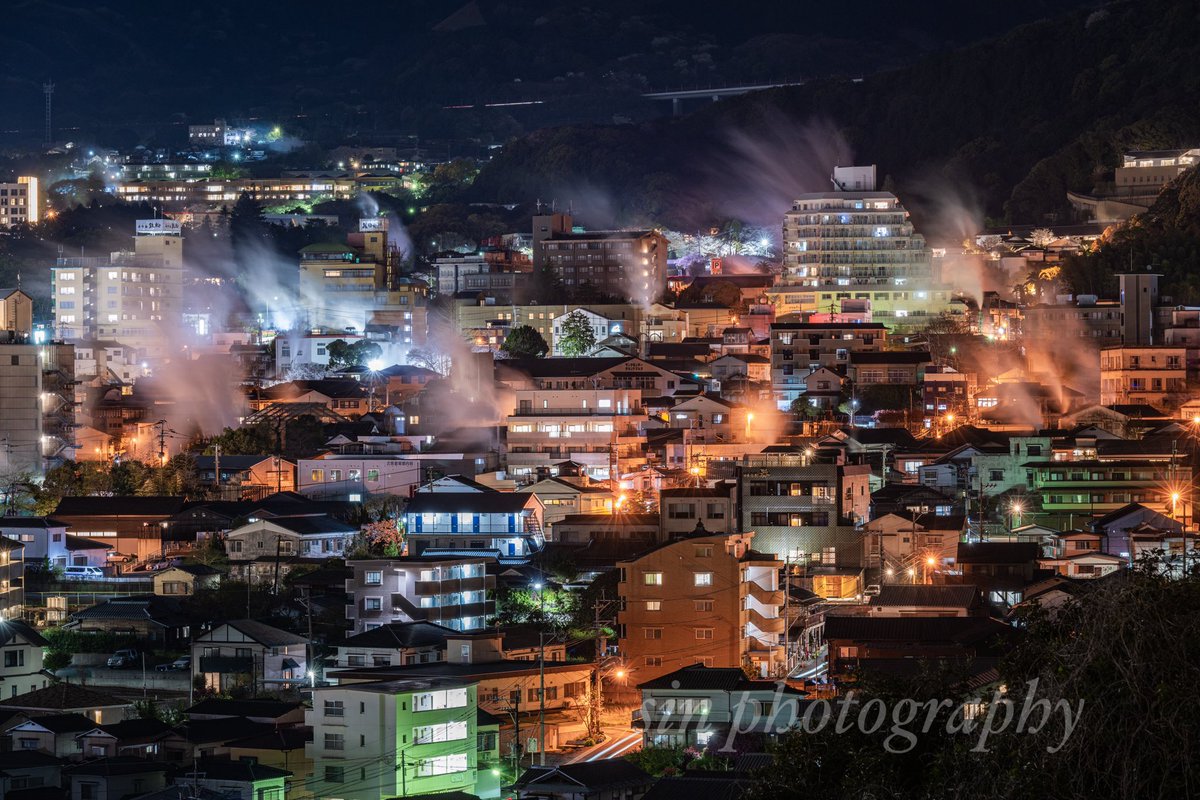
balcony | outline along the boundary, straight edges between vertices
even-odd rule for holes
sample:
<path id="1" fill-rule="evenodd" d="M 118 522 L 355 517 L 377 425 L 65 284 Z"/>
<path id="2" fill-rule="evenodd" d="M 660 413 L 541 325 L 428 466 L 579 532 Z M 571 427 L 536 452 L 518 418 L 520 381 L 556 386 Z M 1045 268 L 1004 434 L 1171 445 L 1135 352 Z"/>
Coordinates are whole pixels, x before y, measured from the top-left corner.
<path id="1" fill-rule="evenodd" d="M 641 416 L 645 413 L 641 407 L 634 407 L 627 409 L 597 408 L 581 408 L 577 407 L 571 408 L 545 408 L 519 407 L 512 416 L 517 417 L 536 416 L 595 416 L 599 417 L 622 416 Z"/>
<path id="2" fill-rule="evenodd" d="M 751 580 L 748 584 L 748 594 L 761 604 L 776 607 L 784 605 L 785 599 L 783 590 L 769 590 L 764 588 Z"/>
<path id="3" fill-rule="evenodd" d="M 781 617 L 766 617 L 754 609 L 748 609 L 746 612 L 748 622 L 764 633 L 771 634 L 783 634 L 785 627 L 785 620 Z"/>

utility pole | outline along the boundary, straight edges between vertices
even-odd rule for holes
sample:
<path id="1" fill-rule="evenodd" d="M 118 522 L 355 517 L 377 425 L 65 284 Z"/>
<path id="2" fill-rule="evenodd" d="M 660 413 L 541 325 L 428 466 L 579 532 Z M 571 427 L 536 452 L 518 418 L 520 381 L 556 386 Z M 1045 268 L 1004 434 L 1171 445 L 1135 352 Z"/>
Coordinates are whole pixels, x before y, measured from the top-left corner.
<path id="1" fill-rule="evenodd" d="M 545 631 L 544 598 L 545 585 L 544 580 L 539 585 L 540 614 L 539 639 L 539 725 L 539 765 L 544 767 L 546 750 L 545 741 Z"/>
<path id="2" fill-rule="evenodd" d="M 280 569 L 281 549 L 282 535 L 277 533 L 276 540 L 276 548 L 274 570 L 274 576 L 272 594 L 278 594 L 278 588 L 280 576 Z"/>
<path id="3" fill-rule="evenodd" d="M 165 445 L 166 431 L 165 427 L 166 423 L 166 419 L 161 419 L 154 424 L 158 429 L 158 439 L 159 443 L 158 454 L 159 466 L 164 466 L 166 462 L 166 452 Z"/>
<path id="4" fill-rule="evenodd" d="M 219 443 L 214 445 L 214 462 L 217 500 L 222 500 L 220 462 L 221 448 Z"/>

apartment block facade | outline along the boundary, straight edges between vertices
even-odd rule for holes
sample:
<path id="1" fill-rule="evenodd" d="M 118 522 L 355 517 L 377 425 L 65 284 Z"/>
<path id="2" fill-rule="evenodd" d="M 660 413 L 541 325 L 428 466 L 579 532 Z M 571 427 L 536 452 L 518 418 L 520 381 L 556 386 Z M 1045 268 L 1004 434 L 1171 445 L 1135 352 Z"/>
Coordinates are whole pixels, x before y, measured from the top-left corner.
<path id="1" fill-rule="evenodd" d="M 1167 410 L 1177 406 L 1185 400 L 1187 387 L 1186 362 L 1186 347 L 1150 346 L 1124 346 L 1101 349 L 1100 354 L 1100 405 L 1143 404 Z"/>
<path id="2" fill-rule="evenodd" d="M 50 271 L 55 335 L 61 339 L 114 340 L 137 350 L 143 359 L 158 359 L 168 354 L 169 342 L 174 340 L 182 326 L 183 240 L 180 223 L 170 220 L 137 220 L 133 251 L 112 252 L 108 257 L 60 257 Z"/>
<path id="3" fill-rule="evenodd" d="M 620 651 L 639 684 L 693 663 L 711 667 L 739 667 L 749 664 L 760 676 L 775 676 L 783 667 L 784 620 L 780 615 L 784 599 L 778 583 L 782 561 L 751 549 L 754 533 L 686 537 L 666 544 L 632 560 L 620 562 L 618 629 Z"/>
<path id="4" fill-rule="evenodd" d="M 761 453 L 743 457 L 737 471 L 741 530 L 755 531 L 757 545 L 764 550 L 778 554 L 794 564 L 805 565 L 813 576 L 813 591 L 824 596 L 845 596 L 839 578 L 855 575 L 863 563 L 862 534 L 855 527 L 868 519 L 870 502 L 870 466 L 839 463 L 801 453 Z"/>
<path id="5" fill-rule="evenodd" d="M 389 623 L 427 621 L 460 631 L 481 629 L 495 612 L 495 600 L 488 596 L 495 590 L 495 577 L 486 574 L 487 559 L 482 558 L 409 558 L 384 560 L 349 560 L 346 565 L 352 572 L 344 587 L 351 601 L 345 609 L 353 634 L 362 633 Z"/>
<path id="6" fill-rule="evenodd" d="M 314 688 L 311 707 L 306 713 L 306 724 L 312 727 L 313 739 L 305 748 L 314 765 L 314 797 L 365 800 L 457 790 L 474 794 L 478 770 L 476 685 L 447 678 L 389 680 Z"/>

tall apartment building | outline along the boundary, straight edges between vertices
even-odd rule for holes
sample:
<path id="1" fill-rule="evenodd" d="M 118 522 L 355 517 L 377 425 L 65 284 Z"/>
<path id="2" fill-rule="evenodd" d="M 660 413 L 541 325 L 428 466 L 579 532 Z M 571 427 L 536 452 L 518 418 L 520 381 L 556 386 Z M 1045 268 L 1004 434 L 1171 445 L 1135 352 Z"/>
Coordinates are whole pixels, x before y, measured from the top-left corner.
<path id="1" fill-rule="evenodd" d="M 388 237 L 388 217 L 360 219 L 359 231 L 351 234 L 345 244 L 314 244 L 300 250 L 299 281 L 299 299 L 308 316 L 308 328 L 349 329 L 363 331 L 369 323 L 394 326 L 398 333 L 398 343 L 417 347 L 424 343 L 427 327 L 426 310 L 428 287 L 424 282 L 401 276 L 399 271 L 402 255 L 399 249 Z"/>
<path id="2" fill-rule="evenodd" d="M 875 167 L 836 167 L 833 176 L 835 191 L 800 195 L 786 214 L 783 227 L 784 253 L 783 273 L 771 293 L 776 299 L 776 314 L 837 310 L 842 299 L 868 300 L 875 319 L 884 318 L 901 324 L 917 322 L 920 317 L 944 311 L 950 295 L 945 287 L 934 287 L 930 251 L 923 237 L 916 232 L 907 211 L 896 196 L 889 192 L 875 190 Z"/>
<path id="3" fill-rule="evenodd" d="M 785 601 L 778 582 L 782 561 L 751 548 L 754 532 L 680 538 L 631 560 L 620 562 L 618 629 L 620 651 L 639 685 L 685 666 L 698 663 L 709 667 L 741 667 L 749 662 L 760 676 L 774 676 L 782 670 L 784 657 L 782 607 Z"/>
<path id="4" fill-rule="evenodd" d="M 7 229 L 17 225 L 38 223 L 40 219 L 40 207 L 39 178 L 30 176 L 22 176 L 11 182 L 0 182 L 0 229 Z"/>
<path id="5" fill-rule="evenodd" d="M 1173 409 L 1186 399 L 1186 348 L 1161 346 L 1127 346 L 1101 349 L 1100 354 L 1100 405 L 1129 404 L 1145 404 L 1165 410 Z"/>
<path id="6" fill-rule="evenodd" d="M 60 257 L 52 268 L 52 295 L 55 336 L 67 340 L 114 340 L 138 350 L 144 359 L 165 357 L 182 326 L 183 240 L 180 222 L 164 219 L 136 221 L 133 251 L 112 252 L 108 257 Z"/>
<path id="7" fill-rule="evenodd" d="M 534 216 L 533 253 L 534 269 L 552 268 L 560 276 L 565 287 L 573 292 L 591 287 L 596 292 L 628 299 L 646 306 L 657 299 L 664 290 L 668 254 L 666 238 L 657 230 L 601 231 L 575 230 L 570 214 L 554 214 Z"/>
<path id="8" fill-rule="evenodd" d="M 355 634 L 398 622 L 428 621 L 459 631 L 479 630 L 495 612 L 495 601 L 488 596 L 495 588 L 495 577 L 486 575 L 486 559 L 478 557 L 444 558 L 409 557 L 400 559 L 350 560 L 346 566 L 352 571 L 344 586 L 351 602 L 346 605 L 346 616 Z"/>
<path id="9" fill-rule="evenodd" d="M 870 500 L 870 466 L 840 463 L 838 458 L 811 456 L 805 453 L 763 453 L 744 456 L 737 471 L 741 530 L 755 531 L 758 546 L 804 568 L 812 579 L 813 591 L 823 596 L 841 597 L 857 594 L 856 577 L 863 564 L 863 539 L 856 527 L 868 519 Z"/>

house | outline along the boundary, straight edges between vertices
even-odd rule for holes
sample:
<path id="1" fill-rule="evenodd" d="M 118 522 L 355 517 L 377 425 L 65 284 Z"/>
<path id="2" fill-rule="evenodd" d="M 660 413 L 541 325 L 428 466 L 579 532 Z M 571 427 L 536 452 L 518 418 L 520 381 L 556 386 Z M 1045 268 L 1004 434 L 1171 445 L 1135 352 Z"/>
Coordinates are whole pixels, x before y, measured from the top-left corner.
<path id="1" fill-rule="evenodd" d="M 350 668 L 354 667 L 410 665 L 441 660 L 446 648 L 447 637 L 454 635 L 455 631 L 441 625 L 423 621 L 388 623 L 348 637 L 337 647 L 336 666 Z"/>
<path id="2" fill-rule="evenodd" d="M 891 617 L 957 617 L 974 616 L 983 613 L 983 604 L 978 588 L 970 585 L 948 585 L 885 583 L 880 588 L 879 594 L 871 598 L 867 611 L 870 616 Z"/>
<path id="3" fill-rule="evenodd" d="M 518 797 L 545 800 L 639 800 L 648 788 L 655 783 L 656 778 L 624 758 L 608 758 L 599 760 L 548 766 L 531 766 L 524 771 L 513 785 Z"/>
<path id="4" fill-rule="evenodd" d="M 804 388 L 802 397 L 811 407 L 826 410 L 836 410 L 841 402 L 847 381 L 844 375 L 833 368 L 824 366 L 818 366 L 802 378 Z"/>
<path id="5" fill-rule="evenodd" d="M 268 518 L 256 518 L 230 531 L 226 537 L 225 548 L 230 560 L 231 575 L 243 579 L 248 575 L 253 583 L 273 581 L 279 564 L 283 573 L 289 572 L 298 559 L 324 559 L 332 557 L 342 557 L 351 541 L 359 532 L 359 527 L 323 514 L 303 514 L 291 516 L 276 516 Z"/>
<path id="6" fill-rule="evenodd" d="M 154 572 L 153 579 L 154 594 L 168 597 L 195 595 L 196 589 L 213 589 L 218 586 L 223 573 L 214 567 L 202 564 L 181 564 Z"/>
<path id="7" fill-rule="evenodd" d="M 936 566 L 954 558 L 967 523 L 965 516 L 940 516 L 936 514 L 897 511 L 872 519 L 863 526 L 866 536 L 870 564 L 881 568 L 885 580 L 904 580 L 911 577 L 910 570 L 921 572 L 931 558 Z"/>
<path id="8" fill-rule="evenodd" d="M 255 764 L 291 772 L 290 788 L 287 794 L 287 799 L 312 797 L 313 767 L 312 762 L 306 751 L 307 745 L 312 742 L 312 729 L 305 724 L 289 727 L 283 727 L 267 733 L 256 734 L 228 742 L 226 746 L 229 757 L 234 761 L 245 760 Z"/>
<path id="9" fill-rule="evenodd" d="M 277 492 L 288 492 L 296 490 L 296 464 L 278 456 L 264 455 L 199 455 L 194 457 L 198 479 L 205 488 L 213 490 L 217 498 L 231 500 L 257 500 Z"/>
<path id="10" fill-rule="evenodd" d="M 297 687 L 307 680 L 309 642 L 305 638 L 254 620 L 234 620 L 217 625 L 210 631 L 195 637 L 192 644 L 192 676 L 203 676 L 205 687 L 218 692 L 225 692 L 236 686 L 248 686 L 253 690 Z"/>
<path id="11" fill-rule="evenodd" d="M 0 517 L 0 536 L 19 542 L 24 546 L 23 558 L 26 569 L 35 569 L 40 561 L 50 567 L 81 566 L 107 566 L 107 552 L 113 549 L 111 544 L 67 534 L 67 524 L 49 517 Z"/>
<path id="12" fill-rule="evenodd" d="M 313 738 L 306 751 L 313 764 L 313 794 L 319 797 L 337 797 L 346 800 L 365 800 L 451 790 L 473 792 L 479 779 L 477 701 L 476 686 L 464 679 L 430 678 L 395 678 L 314 688 L 306 722 L 313 730 Z M 360 764 L 387 763 L 388 769 L 363 770 Z"/>
<path id="13" fill-rule="evenodd" d="M 354 633 L 362 633 L 389 623 L 425 621 L 456 630 L 481 629 L 495 612 L 495 600 L 490 596 L 495 590 L 495 577 L 486 574 L 486 557 L 459 557 L 409 557 L 397 559 L 349 560 L 346 565 L 352 572 L 344 583 L 347 596 L 346 616 Z"/>
<path id="14" fill-rule="evenodd" d="M 205 721 L 237 719 L 244 719 L 254 723 L 267 724 L 277 728 L 299 725 L 304 722 L 304 706 L 298 702 L 260 699 L 249 700 L 241 699 L 207 698 L 186 709 L 186 713 L 190 721 Z"/>
<path id="15" fill-rule="evenodd" d="M 5 733 L 13 750 L 31 750 L 47 753 L 60 758 L 76 758 L 80 753 L 77 736 L 96 727 L 95 721 L 77 712 L 32 716 L 7 729 Z"/>
<path id="16" fill-rule="evenodd" d="M 22 791 L 31 790 L 35 793 L 40 791 L 53 792 L 61 783 L 62 762 L 59 758 L 48 753 L 35 750 L 16 749 L 11 751 L 0 751 L 0 796 L 7 798 L 18 798 Z"/>
<path id="17" fill-rule="evenodd" d="M 153 760 L 122 756 L 123 757 L 102 758 L 62 768 L 64 782 L 70 787 L 70 800 L 120 800 L 124 798 L 159 791 L 167 786 L 166 773 L 172 768 L 168 764 Z"/>
<path id="18" fill-rule="evenodd" d="M 875 669 L 888 671 L 897 667 L 896 661 L 907 662 L 898 666 L 911 668 L 923 661 L 969 662 L 986 659 L 992 665 L 1005 652 L 1015 632 L 1012 627 L 989 617 L 914 617 L 825 615 L 824 636 L 828 646 L 827 662 L 829 675 L 839 679 L 850 677 L 857 671 Z"/>
<path id="19" fill-rule="evenodd" d="M 186 502 L 182 496 L 135 496 L 113 497 L 91 496 L 68 496 L 60 500 L 52 516 L 55 520 L 66 525 L 71 534 L 113 545 L 116 552 L 143 561 L 167 551 L 177 545 L 170 523 L 171 519 L 183 509 Z"/>
<path id="20" fill-rule="evenodd" d="M 69 622 L 64 626 L 83 632 L 101 632 L 129 636 L 163 649 L 173 650 L 181 648 L 189 642 L 191 634 L 191 621 L 184 613 L 177 599 L 153 594 L 115 597 L 69 615 Z"/>
<path id="21" fill-rule="evenodd" d="M 1099 550 L 1129 559 L 1131 564 L 1137 561 L 1133 531 L 1140 530 L 1144 532 L 1150 529 L 1167 532 L 1176 536 L 1183 530 L 1183 523 L 1179 520 L 1139 503 L 1129 503 L 1095 519 L 1088 525 L 1088 529 L 1103 536 L 1099 546 Z"/>
<path id="22" fill-rule="evenodd" d="M 784 601 L 778 582 L 783 561 L 750 549 L 755 533 L 750 533 L 695 536 L 666 543 L 638 557 L 617 563 L 620 575 L 618 624 L 620 652 L 640 677 L 651 679 L 697 662 L 712 667 L 740 668 L 750 664 L 758 675 L 767 676 L 782 668 L 784 621 L 779 613 Z"/>
<path id="23" fill-rule="evenodd" d="M 988 602 L 1002 609 L 1006 609 L 1021 602 L 1024 587 L 1033 582 L 1037 576 L 1037 560 L 1040 554 L 1040 547 L 1034 542 L 990 542 L 959 543 L 955 560 L 962 582 L 978 586 Z"/>
<path id="24" fill-rule="evenodd" d="M 384 453 L 374 454 L 349 454 L 328 453 L 309 459 L 301 459 L 297 462 L 298 491 L 305 496 L 328 500 L 344 500 L 360 503 L 364 498 L 382 495 L 408 497 L 421 482 L 423 464 L 420 460 L 402 455 Z"/>
<path id="25" fill-rule="evenodd" d="M 735 485 L 731 482 L 721 482 L 712 487 L 694 487 L 663 489 L 659 494 L 661 542 L 683 535 L 690 534 L 699 525 L 712 534 L 733 532 L 736 525 Z"/>
<path id="26" fill-rule="evenodd" d="M 554 524 L 566 516 L 572 514 L 587 514 L 611 512 L 614 502 L 612 489 L 605 485 L 586 485 L 582 483 L 573 482 L 561 477 L 547 477 L 529 485 L 516 489 L 517 493 L 534 493 L 544 505 L 543 523 L 547 531 L 552 532 Z"/>
<path id="27" fill-rule="evenodd" d="M 409 550 L 412 555 L 431 557 L 483 556 L 499 560 L 503 563 L 524 563 L 544 548 L 543 521 L 544 506 L 535 494 L 491 491 L 485 492 L 417 492 L 403 512 Z"/>
<path id="28" fill-rule="evenodd" d="M 73 713 L 79 713 L 101 724 L 106 724 L 120 721 L 132 707 L 132 703 L 116 696 L 87 687 L 63 682 L 0 700 L 0 708 L 23 712 L 28 716 Z"/>
<path id="29" fill-rule="evenodd" d="M 182 755 L 182 738 L 168 723 L 152 718 L 138 718 L 97 726 L 93 723 L 75 736 L 75 752 L 83 754 L 86 758 L 128 756 L 151 759 L 172 759 Z M 173 746 L 167 746 L 170 739 Z"/>
<path id="30" fill-rule="evenodd" d="M 734 667 L 716 668 L 693 664 L 641 683 L 637 687 L 641 694 L 640 708 L 633 713 L 633 728 L 643 730 L 643 747 L 724 747 L 739 733 L 773 734 L 774 719 L 799 719 L 804 710 L 800 706 L 805 693 L 775 681 L 749 679 L 741 668 Z M 796 704 L 790 712 L 779 707 L 780 702 Z"/>
<path id="31" fill-rule="evenodd" d="M 192 767 L 180 774 L 178 781 L 215 792 L 230 800 L 285 800 L 286 782 L 294 775 L 291 771 L 246 760 L 206 758 L 196 761 Z"/>
<path id="32" fill-rule="evenodd" d="M 22 620 L 0 620 L 0 693 L 0 697 L 11 698 L 24 691 L 34 691 L 47 688 L 49 679 L 43 668 L 43 652 L 48 643 L 37 631 Z"/>
<path id="33" fill-rule="evenodd" d="M 553 532 L 555 546 L 577 550 L 572 556 L 578 560 L 584 560 L 593 566 L 610 566 L 620 558 L 652 548 L 662 540 L 660 533 L 660 518 L 658 514 L 620 511 L 616 513 L 570 514 L 557 523 Z"/>

